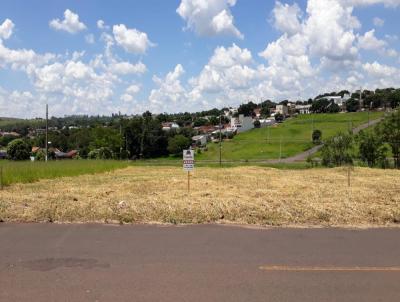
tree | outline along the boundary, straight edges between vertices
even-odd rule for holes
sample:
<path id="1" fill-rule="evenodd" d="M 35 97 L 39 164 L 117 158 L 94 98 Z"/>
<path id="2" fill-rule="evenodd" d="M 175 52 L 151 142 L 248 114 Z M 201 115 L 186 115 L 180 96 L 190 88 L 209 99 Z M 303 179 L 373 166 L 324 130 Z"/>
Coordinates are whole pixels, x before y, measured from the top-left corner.
<path id="1" fill-rule="evenodd" d="M 172 155 L 179 156 L 182 152 L 183 150 L 188 148 L 190 146 L 191 140 L 188 138 L 182 135 L 178 134 L 173 137 L 169 138 L 168 143 L 168 150 Z"/>
<path id="2" fill-rule="evenodd" d="M 360 106 L 359 102 L 360 101 L 353 98 L 349 99 L 346 103 L 346 110 L 349 112 L 356 112 L 358 111 Z"/>
<path id="3" fill-rule="evenodd" d="M 312 136 L 312 140 L 314 144 L 319 144 L 321 143 L 322 131 L 317 129 L 313 131 Z"/>
<path id="4" fill-rule="evenodd" d="M 352 164 L 354 156 L 353 151 L 354 147 L 352 135 L 343 133 L 340 132 L 338 135 L 327 140 L 321 150 L 322 154 L 322 164 L 326 166 L 341 166 L 345 164 Z"/>
<path id="5" fill-rule="evenodd" d="M 265 106 L 266 107 L 262 107 L 260 112 L 261 116 L 265 117 L 269 117 L 270 115 L 270 110 L 269 108 Z"/>
<path id="6" fill-rule="evenodd" d="M 394 160 L 396 168 L 400 169 L 400 110 L 396 110 L 398 111 L 394 113 L 379 124 L 376 130 L 378 135 L 382 138 L 382 140 L 390 145 Z"/>
<path id="7" fill-rule="evenodd" d="M 243 114 L 245 116 L 254 116 L 254 109 L 257 108 L 257 104 L 254 103 L 250 101 L 246 104 L 243 104 L 239 106 L 238 111 L 239 114 Z"/>
<path id="8" fill-rule="evenodd" d="M 275 120 L 278 122 L 282 122 L 284 120 L 284 116 L 280 113 L 276 113 L 278 114 L 275 114 Z"/>
<path id="9" fill-rule="evenodd" d="M 384 163 L 386 158 L 387 149 L 385 145 L 383 144 L 382 140 L 379 136 L 372 132 L 366 132 L 362 131 L 357 135 L 357 140 L 359 144 L 359 150 L 360 158 L 363 162 L 367 163 L 369 167 L 373 167 L 380 162 L 382 167 Z"/>
<path id="10" fill-rule="evenodd" d="M 31 149 L 30 145 L 25 142 L 25 141 L 21 139 L 17 139 L 12 141 L 8 144 L 7 150 L 7 154 L 10 160 L 26 160 L 30 158 L 31 150 Z"/>

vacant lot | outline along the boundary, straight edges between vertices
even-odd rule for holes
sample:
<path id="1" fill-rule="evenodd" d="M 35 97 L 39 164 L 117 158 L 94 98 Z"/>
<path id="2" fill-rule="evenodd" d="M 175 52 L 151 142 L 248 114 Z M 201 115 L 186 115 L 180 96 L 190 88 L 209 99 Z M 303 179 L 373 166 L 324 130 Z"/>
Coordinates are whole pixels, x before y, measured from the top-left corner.
<path id="1" fill-rule="evenodd" d="M 126 161 L 104 160 L 66 160 L 62 161 L 37 162 L 23 161 L 19 162 L 13 161 L 0 161 L 0 168 L 2 168 L 2 185 L 9 185 L 15 183 L 25 183 L 37 181 L 41 179 L 48 179 L 66 176 L 75 176 L 85 174 L 91 174 L 109 171 L 126 167 L 130 164 Z"/>
<path id="2" fill-rule="evenodd" d="M 336 134 L 340 131 L 347 131 L 360 125 L 368 122 L 368 112 L 359 112 L 355 113 L 321 114 L 300 115 L 276 126 L 258 129 L 254 129 L 240 134 L 236 136 L 231 140 L 227 140 L 223 142 L 222 153 L 223 160 L 261 160 L 279 158 L 280 153 L 283 158 L 293 156 L 310 148 L 313 146 L 311 140 L 313 129 L 318 129 L 322 131 L 322 138 L 323 140 Z M 219 160 L 219 145 L 211 142 L 208 146 L 208 151 L 196 156 L 198 160 Z M 382 116 L 383 112 L 370 112 L 370 120 L 376 119 Z"/>
<path id="3" fill-rule="evenodd" d="M 282 170 L 258 167 L 214 168 L 198 168 L 191 180 L 191 193 L 187 193 L 187 176 L 179 167 L 131 167 L 102 174 L 60 178 L 25 184 L 14 184 L 0 191 L 0 219 L 4 221 L 71 222 L 156 223 L 188 223 L 231 222 L 247 224 L 272 225 L 394 225 L 400 222 L 400 171 L 357 168 L 352 172 L 351 187 L 348 187 L 347 170 L 343 168 L 332 169 Z"/>

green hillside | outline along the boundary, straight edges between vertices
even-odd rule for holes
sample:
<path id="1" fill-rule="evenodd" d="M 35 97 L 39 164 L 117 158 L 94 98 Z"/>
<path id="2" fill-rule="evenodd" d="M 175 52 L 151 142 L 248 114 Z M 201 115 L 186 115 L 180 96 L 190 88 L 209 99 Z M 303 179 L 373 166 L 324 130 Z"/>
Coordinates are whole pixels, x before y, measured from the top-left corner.
<path id="1" fill-rule="evenodd" d="M 362 124 L 368 122 L 368 112 L 361 112 L 357 113 L 321 114 L 302 115 L 287 120 L 283 123 L 270 127 L 255 129 L 237 135 L 231 140 L 225 140 L 222 144 L 222 160 L 255 160 L 279 158 L 280 152 L 280 148 L 282 158 L 290 157 L 308 149 L 313 146 L 311 139 L 313 128 L 321 130 L 323 140 L 335 134 L 340 131 L 344 131 Z M 208 143 L 208 150 L 196 156 L 196 160 L 219 160 L 219 143 Z M 384 114 L 381 112 L 370 112 L 370 120 L 376 119 Z"/>

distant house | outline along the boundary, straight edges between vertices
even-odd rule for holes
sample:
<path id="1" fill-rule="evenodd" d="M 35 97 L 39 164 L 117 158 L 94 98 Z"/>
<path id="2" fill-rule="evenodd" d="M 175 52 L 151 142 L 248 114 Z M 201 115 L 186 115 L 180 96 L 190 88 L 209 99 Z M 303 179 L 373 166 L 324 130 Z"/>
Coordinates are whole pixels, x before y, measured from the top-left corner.
<path id="1" fill-rule="evenodd" d="M 326 99 L 333 102 L 337 105 L 343 110 L 345 106 L 345 104 L 350 98 L 350 94 L 344 94 L 343 97 L 339 95 L 337 96 L 326 96 L 318 98 L 317 100 L 320 99 Z"/>
<path id="2" fill-rule="evenodd" d="M 162 130 L 167 131 L 169 131 L 173 129 L 178 129 L 180 128 L 178 124 L 175 122 L 166 122 L 162 123 Z"/>
<path id="3" fill-rule="evenodd" d="M 55 155 L 56 159 L 71 159 L 75 158 L 78 154 L 78 151 L 76 150 L 72 150 L 68 152 L 67 153 L 59 151 L 57 152 L 56 150 Z"/>
<path id="4" fill-rule="evenodd" d="M 197 130 L 199 134 L 210 134 L 217 129 L 217 127 L 212 125 L 203 125 L 205 126 L 194 127 L 194 130 Z"/>
<path id="5" fill-rule="evenodd" d="M 276 105 L 275 112 L 275 114 L 278 114 L 279 113 L 286 117 L 287 115 L 288 117 L 288 107 L 285 105 Z"/>
<path id="6" fill-rule="evenodd" d="M 15 137 L 20 137 L 21 135 L 19 133 L 15 132 L 0 132 L 0 136 L 9 136 L 13 137 L 17 138 Z"/>
<path id="7" fill-rule="evenodd" d="M 310 114 L 310 111 L 311 105 L 296 105 L 296 111 L 300 114 Z"/>
<path id="8" fill-rule="evenodd" d="M 259 120 L 262 128 L 263 127 L 271 126 L 277 123 L 275 119 L 273 118 L 269 118 L 265 119 L 261 119 Z"/>
<path id="9" fill-rule="evenodd" d="M 243 115 L 244 114 L 240 114 L 239 117 L 235 118 L 236 117 L 231 117 L 231 120 L 230 129 L 235 132 L 238 133 L 244 132 L 254 128 L 254 123 L 252 117 L 248 117 Z"/>
<path id="10" fill-rule="evenodd" d="M 207 144 L 207 140 L 208 136 L 206 135 L 197 135 L 192 137 L 192 142 L 197 146 L 205 146 Z"/>

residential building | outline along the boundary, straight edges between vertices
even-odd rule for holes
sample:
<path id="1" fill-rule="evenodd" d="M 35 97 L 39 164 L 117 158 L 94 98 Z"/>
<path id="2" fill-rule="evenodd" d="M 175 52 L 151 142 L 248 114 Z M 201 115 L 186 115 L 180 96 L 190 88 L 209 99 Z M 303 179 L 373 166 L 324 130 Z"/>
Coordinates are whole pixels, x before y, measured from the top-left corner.
<path id="1" fill-rule="evenodd" d="M 254 128 L 254 123 L 252 117 L 248 117 L 243 115 L 244 114 L 240 114 L 239 117 L 235 118 L 236 117 L 231 117 L 231 121 L 230 128 L 237 133 L 239 133 L 247 131 Z"/>
<path id="2" fill-rule="evenodd" d="M 193 136 L 192 139 L 193 144 L 195 144 L 197 146 L 201 146 L 201 147 L 206 145 L 207 143 L 208 136 L 206 135 L 195 135 L 197 136 Z"/>
<path id="3" fill-rule="evenodd" d="M 310 114 L 310 110 L 311 106 L 310 104 L 308 105 L 296 105 L 296 112 L 298 112 L 300 114 Z"/>
<path id="4" fill-rule="evenodd" d="M 288 113 L 288 108 L 287 106 L 282 104 L 283 105 L 276 105 L 275 114 L 278 114 L 279 113 L 286 117 L 287 115 L 288 117 L 289 111 Z"/>
<path id="5" fill-rule="evenodd" d="M 162 130 L 167 131 L 169 131 L 173 129 L 178 129 L 180 128 L 178 124 L 175 122 L 166 122 L 162 123 Z"/>

